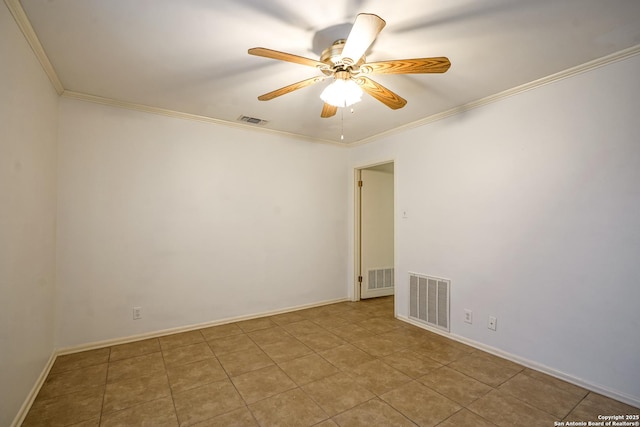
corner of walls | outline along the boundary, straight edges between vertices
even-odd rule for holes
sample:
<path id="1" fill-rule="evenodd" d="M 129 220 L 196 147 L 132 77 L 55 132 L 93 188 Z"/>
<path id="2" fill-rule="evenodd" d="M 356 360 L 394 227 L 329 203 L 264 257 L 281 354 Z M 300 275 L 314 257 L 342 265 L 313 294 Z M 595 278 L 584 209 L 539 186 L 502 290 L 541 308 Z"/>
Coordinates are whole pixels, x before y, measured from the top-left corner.
<path id="1" fill-rule="evenodd" d="M 58 115 L 58 96 L 3 1 L 0 5 L 0 85 L 0 127 L 2 131 L 0 144 L 0 425 L 17 424 L 34 395 L 39 379 L 50 363 L 54 348 L 53 338 L 55 279 L 56 152 Z"/>

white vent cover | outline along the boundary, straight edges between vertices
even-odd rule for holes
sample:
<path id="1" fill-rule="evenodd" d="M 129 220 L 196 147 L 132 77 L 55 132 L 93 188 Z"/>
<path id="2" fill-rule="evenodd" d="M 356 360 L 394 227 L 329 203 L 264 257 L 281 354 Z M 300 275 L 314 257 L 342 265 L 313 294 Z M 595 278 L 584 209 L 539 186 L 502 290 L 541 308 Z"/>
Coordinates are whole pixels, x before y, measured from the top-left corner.
<path id="1" fill-rule="evenodd" d="M 390 288 L 394 288 L 394 268 L 382 268 L 378 269 L 368 270 L 368 277 L 367 288 L 370 290 L 377 289 Z"/>
<path id="2" fill-rule="evenodd" d="M 432 326 L 449 331 L 449 308 L 450 280 L 413 273 L 409 273 L 410 287 L 410 298 L 409 317 Z"/>

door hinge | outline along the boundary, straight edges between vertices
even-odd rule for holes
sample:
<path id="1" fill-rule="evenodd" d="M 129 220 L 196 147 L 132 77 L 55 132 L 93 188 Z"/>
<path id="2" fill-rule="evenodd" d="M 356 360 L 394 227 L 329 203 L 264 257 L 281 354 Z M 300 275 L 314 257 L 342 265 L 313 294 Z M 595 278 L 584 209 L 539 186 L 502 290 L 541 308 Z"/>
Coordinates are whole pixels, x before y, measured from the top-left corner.
<path id="1" fill-rule="evenodd" d="M 364 181 L 360 180 L 358 182 L 358 187 L 363 187 L 363 182 Z"/>
<path id="2" fill-rule="evenodd" d="M 363 278 L 362 276 L 358 276 L 358 282 L 361 283 L 363 282 Z"/>

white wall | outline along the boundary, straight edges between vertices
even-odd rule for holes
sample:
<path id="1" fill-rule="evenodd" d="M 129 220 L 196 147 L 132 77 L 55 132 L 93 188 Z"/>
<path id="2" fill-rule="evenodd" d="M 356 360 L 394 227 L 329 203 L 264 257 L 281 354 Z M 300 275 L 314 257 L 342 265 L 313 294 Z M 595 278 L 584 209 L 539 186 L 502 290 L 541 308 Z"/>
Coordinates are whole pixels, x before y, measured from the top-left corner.
<path id="1" fill-rule="evenodd" d="M 0 425 L 9 426 L 52 354 L 54 326 L 53 303 L 55 283 L 55 201 L 57 110 L 58 97 L 4 3 L 0 2 L 0 413 Z"/>
<path id="2" fill-rule="evenodd" d="M 58 316 L 57 347 L 65 347 L 302 305 L 346 297 L 347 245 L 347 150 L 340 147 L 303 142 L 285 137 L 125 110 L 62 98 L 60 131 L 58 251 Z M 132 321 L 133 306 L 142 306 L 143 319 Z"/>
<path id="3" fill-rule="evenodd" d="M 640 55 L 545 86 L 351 150 L 351 165 L 356 166 L 395 157 L 397 211 L 408 210 L 407 220 L 397 214 L 397 309 L 400 316 L 408 316 L 408 270 L 452 279 L 452 333 L 533 362 L 605 390 L 611 390 L 627 400 L 640 404 L 640 309 L 640 149 L 638 113 L 640 109 Z M 463 324 L 464 308 L 474 310 L 474 325 Z M 498 316 L 497 332 L 487 330 L 487 316 Z"/>

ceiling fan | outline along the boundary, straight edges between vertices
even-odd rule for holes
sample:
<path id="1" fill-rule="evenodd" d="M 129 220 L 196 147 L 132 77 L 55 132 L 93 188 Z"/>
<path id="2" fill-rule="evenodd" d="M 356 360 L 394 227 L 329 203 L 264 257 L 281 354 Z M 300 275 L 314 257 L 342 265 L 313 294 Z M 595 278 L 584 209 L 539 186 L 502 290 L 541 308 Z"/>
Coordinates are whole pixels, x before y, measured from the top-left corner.
<path id="1" fill-rule="evenodd" d="M 359 101 L 363 91 L 392 109 L 398 109 L 404 107 L 407 101 L 387 88 L 372 80 L 367 76 L 378 74 L 444 73 L 450 68 L 450 61 L 445 57 L 406 59 L 367 63 L 364 55 L 386 24 L 384 20 L 375 14 L 360 13 L 356 18 L 347 39 L 337 40 L 323 52 L 319 60 L 304 57 L 261 47 L 248 49 L 248 54 L 315 67 L 325 75 L 310 78 L 281 88 L 259 96 L 259 100 L 266 101 L 331 78 L 335 81 L 323 91 L 321 98 L 325 102 L 320 117 L 327 118 L 335 115 L 338 107 L 345 107 Z"/>

